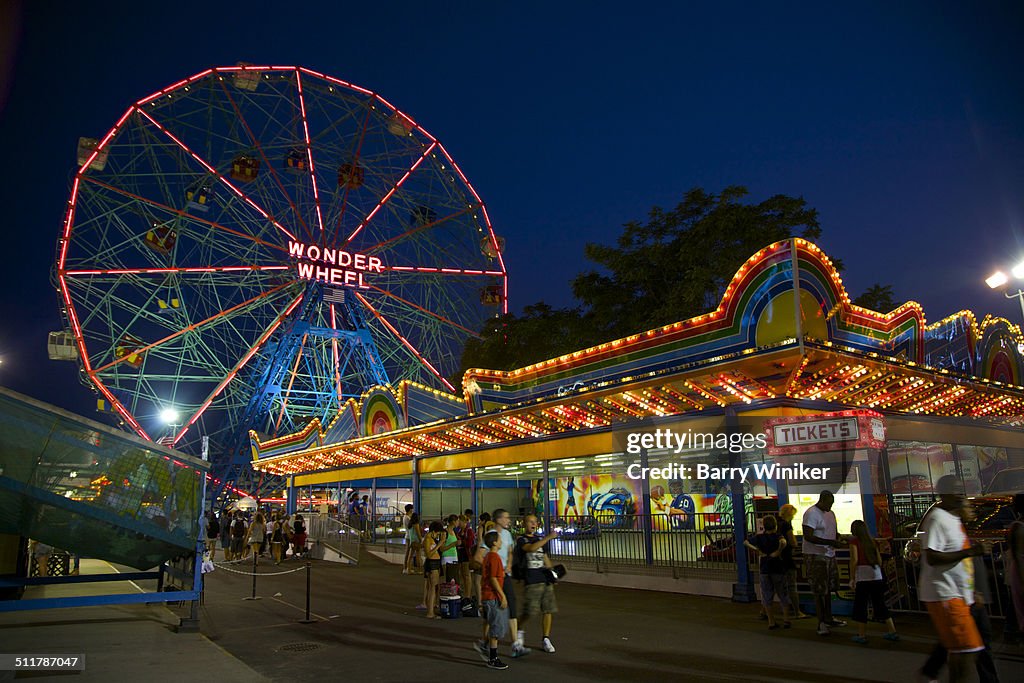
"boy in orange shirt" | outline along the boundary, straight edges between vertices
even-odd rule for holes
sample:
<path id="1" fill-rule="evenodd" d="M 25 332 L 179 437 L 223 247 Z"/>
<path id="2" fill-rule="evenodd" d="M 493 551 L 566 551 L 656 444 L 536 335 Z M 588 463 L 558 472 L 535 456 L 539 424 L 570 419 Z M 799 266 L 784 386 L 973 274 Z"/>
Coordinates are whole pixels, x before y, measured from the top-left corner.
<path id="1" fill-rule="evenodd" d="M 508 603 L 503 588 L 505 572 L 501 557 L 497 551 L 501 548 L 501 539 L 498 531 L 489 531 L 484 536 L 483 542 L 489 548 L 482 562 L 481 596 L 485 621 L 483 629 L 484 638 L 488 641 L 489 648 L 487 658 L 487 667 L 494 669 L 507 669 L 508 665 L 502 662 L 497 656 L 498 641 L 505 636 L 508 623 Z"/>

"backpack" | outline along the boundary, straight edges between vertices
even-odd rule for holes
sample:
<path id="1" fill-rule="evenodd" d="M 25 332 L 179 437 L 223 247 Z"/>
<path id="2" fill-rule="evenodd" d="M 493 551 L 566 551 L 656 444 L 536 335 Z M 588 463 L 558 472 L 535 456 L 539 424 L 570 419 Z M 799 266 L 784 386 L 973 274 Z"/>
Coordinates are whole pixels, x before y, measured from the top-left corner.
<path id="1" fill-rule="evenodd" d="M 231 526 L 233 536 L 240 537 L 244 535 L 246 526 L 245 523 L 242 519 L 235 519 Z"/>
<path id="2" fill-rule="evenodd" d="M 525 539 L 525 536 L 521 536 L 517 541 L 512 553 L 511 562 L 511 575 L 514 580 L 525 580 L 526 570 L 526 555 L 523 549 L 525 544 L 519 542 L 520 539 Z"/>
<path id="3" fill-rule="evenodd" d="M 219 522 L 216 517 L 212 517 L 209 522 L 208 527 L 208 536 L 214 537 L 219 536 L 220 532 L 220 526 Z"/>

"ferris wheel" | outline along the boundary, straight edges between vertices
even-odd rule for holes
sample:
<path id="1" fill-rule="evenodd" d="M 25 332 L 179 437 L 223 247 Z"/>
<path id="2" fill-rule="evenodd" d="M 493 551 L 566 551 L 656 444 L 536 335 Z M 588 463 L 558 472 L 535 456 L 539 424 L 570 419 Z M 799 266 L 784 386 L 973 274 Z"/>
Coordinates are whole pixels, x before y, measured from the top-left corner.
<path id="1" fill-rule="evenodd" d="M 243 441 L 249 429 L 272 435 L 292 432 L 314 416 L 326 422 L 348 398 L 358 397 L 369 386 L 409 379 L 451 392 L 463 343 L 487 318 L 507 309 L 507 281 L 500 239 L 494 232 L 482 201 L 443 145 L 409 116 L 372 91 L 302 67 L 240 65 L 210 69 L 173 84 L 133 104 L 101 140 L 80 139 L 78 164 L 58 249 L 55 275 L 67 323 L 65 357 L 77 354 L 84 377 L 128 427 L 145 437 L 181 447 L 197 438 L 198 424 L 228 449 Z"/>

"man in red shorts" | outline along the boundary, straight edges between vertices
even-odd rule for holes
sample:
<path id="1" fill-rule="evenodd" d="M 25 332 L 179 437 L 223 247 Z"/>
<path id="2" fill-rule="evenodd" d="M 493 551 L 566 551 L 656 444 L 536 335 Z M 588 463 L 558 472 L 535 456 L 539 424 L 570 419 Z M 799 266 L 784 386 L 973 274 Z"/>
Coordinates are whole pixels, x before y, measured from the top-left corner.
<path id="1" fill-rule="evenodd" d="M 927 515 L 923 525 L 922 559 L 919 583 L 919 597 L 926 605 L 941 642 L 949 653 L 950 683 L 956 683 L 967 680 L 974 667 L 976 654 L 985 648 L 969 607 L 974 601 L 973 564 L 963 560 L 987 553 L 986 543 L 971 547 L 959 515 L 965 499 L 964 485 L 956 475 L 946 475 L 937 480 L 935 489 L 941 500 Z"/>

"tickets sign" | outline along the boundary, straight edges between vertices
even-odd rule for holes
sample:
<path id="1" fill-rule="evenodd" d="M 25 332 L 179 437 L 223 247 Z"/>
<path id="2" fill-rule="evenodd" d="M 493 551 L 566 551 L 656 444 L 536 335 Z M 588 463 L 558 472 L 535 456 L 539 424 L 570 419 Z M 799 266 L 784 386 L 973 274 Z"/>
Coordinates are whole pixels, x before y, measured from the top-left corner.
<path id="1" fill-rule="evenodd" d="M 786 417 L 766 420 L 765 425 L 769 455 L 776 455 L 861 449 L 866 448 L 880 449 L 885 447 L 885 427 L 882 415 L 869 411 L 845 411 L 838 413 L 830 413 L 814 416 Z"/>

